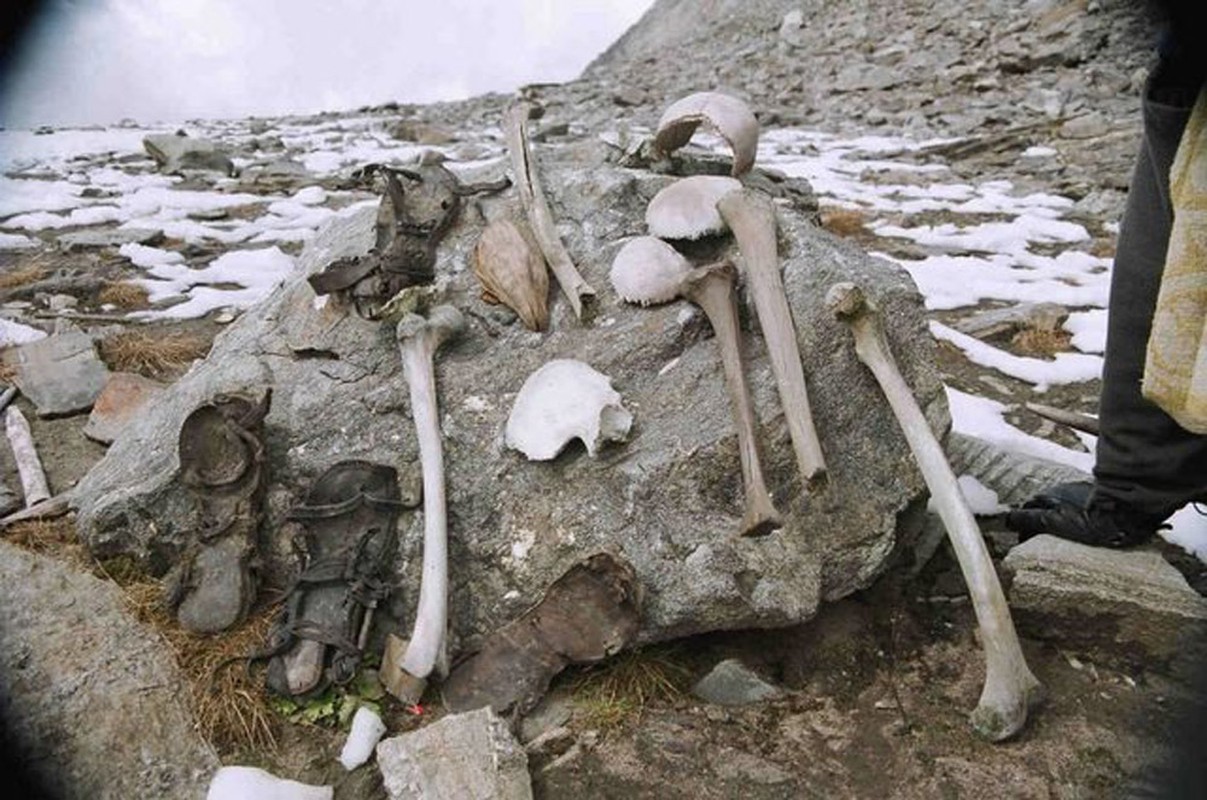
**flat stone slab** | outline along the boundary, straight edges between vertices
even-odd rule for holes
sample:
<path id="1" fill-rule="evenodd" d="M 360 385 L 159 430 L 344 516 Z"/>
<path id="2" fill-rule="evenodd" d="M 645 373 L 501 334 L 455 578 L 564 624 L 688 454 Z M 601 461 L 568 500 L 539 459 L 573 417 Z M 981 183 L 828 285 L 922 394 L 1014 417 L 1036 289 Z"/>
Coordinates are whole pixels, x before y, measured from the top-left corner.
<path id="1" fill-rule="evenodd" d="M 504 721 L 488 707 L 476 711 L 449 716 L 416 731 L 382 741 L 376 748 L 377 761 L 388 796 L 393 800 L 529 800 L 532 793 L 525 750 L 513 737 Z"/>
<path id="2" fill-rule="evenodd" d="M 0 542 L 0 703 L 7 741 L 15 750 L 7 755 L 39 775 L 54 798 L 203 798 L 208 777 L 219 767 L 217 755 L 199 734 L 186 702 L 187 690 L 163 638 L 139 624 L 126 610 L 120 590 L 114 585 L 49 558 Z"/>
<path id="3" fill-rule="evenodd" d="M 5 363 L 15 368 L 14 382 L 23 394 L 35 405 L 38 415 L 42 417 L 64 416 L 88 410 L 107 383 L 110 372 L 95 352 L 92 338 L 78 330 L 52 336 L 5 351 L 2 358 Z"/>
<path id="4" fill-rule="evenodd" d="M 171 173 L 187 170 L 198 170 L 219 172 L 229 176 L 234 174 L 234 166 L 229 156 L 220 146 L 209 140 L 171 134 L 155 134 L 144 137 L 144 147 L 148 153 L 158 164 L 162 172 Z"/>
<path id="5" fill-rule="evenodd" d="M 1111 550 L 1086 546 L 1042 534 L 1012 549 L 1002 564 L 1013 576 L 1008 599 L 1020 626 L 1038 638 L 1053 639 L 1097 653 L 1153 666 L 1178 660 L 1190 663 L 1202 656 L 1207 624 L 1207 600 L 1194 591 L 1176 569 L 1155 552 Z"/>
<path id="6" fill-rule="evenodd" d="M 83 432 L 89 438 L 104 444 L 111 444 L 131 420 L 137 418 L 145 406 L 165 391 L 165 385 L 136 374 L 126 373 L 112 373 L 103 389 L 94 402 L 89 418 Z"/>
<path id="7" fill-rule="evenodd" d="M 129 243 L 152 245 L 162 241 L 164 236 L 162 229 L 135 228 L 118 228 L 101 230 L 83 230 L 62 234 L 56 238 L 59 248 L 69 252 L 78 249 L 107 247 L 111 246 L 116 247 Z"/>

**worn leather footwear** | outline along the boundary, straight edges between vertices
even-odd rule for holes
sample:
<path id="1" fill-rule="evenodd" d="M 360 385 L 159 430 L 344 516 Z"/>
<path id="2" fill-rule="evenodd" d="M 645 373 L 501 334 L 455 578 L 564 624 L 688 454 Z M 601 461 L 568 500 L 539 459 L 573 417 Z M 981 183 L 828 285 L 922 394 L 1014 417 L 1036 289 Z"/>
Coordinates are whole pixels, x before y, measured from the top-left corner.
<path id="1" fill-rule="evenodd" d="M 1141 544 L 1153 538 L 1168 516 L 1139 511 L 1117 500 L 1096 494 L 1092 482 L 1078 482 L 1057 485 L 1037 495 L 1020 507 L 1009 512 L 1006 517 L 1006 526 L 1020 534 L 1020 542 L 1043 533 L 1088 545 L 1115 548 L 1129 547 Z"/>
<path id="2" fill-rule="evenodd" d="M 182 627 L 195 632 L 210 633 L 223 630 L 243 620 L 255 597 L 256 583 L 253 566 L 257 534 L 263 513 L 264 473 L 263 422 L 271 403 L 271 389 L 255 395 L 221 395 L 195 409 L 184 421 L 179 436 L 180 481 L 197 505 L 199 522 L 178 563 L 165 578 L 165 600 Z"/>

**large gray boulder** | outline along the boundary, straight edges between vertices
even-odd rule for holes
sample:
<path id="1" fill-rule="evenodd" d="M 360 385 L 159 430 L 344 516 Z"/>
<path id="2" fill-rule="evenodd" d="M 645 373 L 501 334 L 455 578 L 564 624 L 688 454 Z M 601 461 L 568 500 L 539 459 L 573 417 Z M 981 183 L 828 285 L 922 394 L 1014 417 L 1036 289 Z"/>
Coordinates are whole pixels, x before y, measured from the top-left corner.
<path id="1" fill-rule="evenodd" d="M 219 767 L 217 755 L 199 733 L 183 699 L 189 692 L 163 640 L 130 617 L 118 587 L 52 559 L 0 542 L 0 718 L 15 761 L 42 779 L 55 798 L 127 798 L 142 797 L 203 798 L 210 775 Z"/>
<path id="2" fill-rule="evenodd" d="M 631 562 L 646 592 L 642 641 L 658 640 L 710 630 L 791 625 L 812 617 L 822 599 L 836 599 L 867 586 L 884 570 L 903 533 L 919 518 L 923 485 L 903 438 L 870 373 L 856 360 L 849 331 L 823 307 L 827 287 L 838 281 L 857 281 L 881 305 L 900 366 L 938 432 L 950 423 L 918 292 L 906 272 L 824 232 L 790 207 L 780 207 L 780 248 L 813 408 L 830 471 L 828 486 L 808 496 L 802 490 L 764 345 L 752 309 L 742 302 L 747 376 L 753 391 L 768 485 L 788 524 L 766 538 L 738 538 L 742 492 L 735 435 L 715 341 L 702 314 L 683 302 L 642 309 L 621 303 L 607 280 L 611 258 L 626 237 L 644 233 L 644 206 L 672 177 L 610 165 L 602 146 L 538 147 L 539 169 L 568 249 L 597 293 L 593 317 L 580 325 L 554 284 L 550 332 L 530 334 L 509 315 L 483 303 L 467 260 L 486 218 L 519 211 L 515 190 L 473 201 L 439 249 L 436 273 L 448 283 L 445 297 L 467 313 L 470 331 L 439 354 L 437 366 L 450 518 L 451 628 L 465 645 L 523 613 L 566 568 L 600 549 L 615 551 Z M 361 253 L 373 243 L 373 208 L 337 216 L 306 246 L 298 275 L 218 337 L 208 358 L 195 366 L 118 441 L 75 491 L 80 535 L 99 554 L 132 553 L 162 570 L 175 559 L 198 520 L 198 508 L 178 483 L 177 434 L 188 411 L 216 392 L 271 385 L 275 393 L 267 423 L 269 514 L 262 549 L 270 571 L 289 551 L 281 527 L 284 514 L 316 476 L 340 459 L 361 458 L 413 471 L 418 451 L 393 328 L 318 302 L 304 278 L 336 258 Z M 576 444 L 552 462 L 532 463 L 502 446 L 502 428 L 525 377 L 550 359 L 579 358 L 611 377 L 636 419 L 628 443 L 607 446 L 593 459 Z M 408 619 L 418 593 L 422 521 L 419 513 L 402 517 L 396 612 Z M 731 242 L 696 245 L 697 259 L 736 254 Z"/>

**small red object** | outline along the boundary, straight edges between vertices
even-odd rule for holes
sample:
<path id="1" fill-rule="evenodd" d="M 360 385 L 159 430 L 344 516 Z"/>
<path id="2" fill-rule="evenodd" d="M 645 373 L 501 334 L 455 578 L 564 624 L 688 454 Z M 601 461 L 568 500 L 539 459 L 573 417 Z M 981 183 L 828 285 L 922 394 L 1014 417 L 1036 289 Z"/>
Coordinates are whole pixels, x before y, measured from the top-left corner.
<path id="1" fill-rule="evenodd" d="M 407 712 L 415 716 L 422 716 L 425 712 L 425 710 L 421 704 L 415 703 L 417 704 L 410 705 L 406 707 Z"/>

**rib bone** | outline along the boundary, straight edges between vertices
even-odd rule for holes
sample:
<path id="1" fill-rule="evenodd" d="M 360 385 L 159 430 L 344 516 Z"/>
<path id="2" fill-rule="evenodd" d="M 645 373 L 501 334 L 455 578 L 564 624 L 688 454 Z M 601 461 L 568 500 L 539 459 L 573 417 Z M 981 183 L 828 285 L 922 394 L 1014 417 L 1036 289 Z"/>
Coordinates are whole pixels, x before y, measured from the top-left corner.
<path id="1" fill-rule="evenodd" d="M 990 741 L 1002 741 L 1023 728 L 1029 711 L 1041 702 L 1044 690 L 1025 662 L 1004 595 L 978 527 L 941 448 L 910 389 L 902 377 L 889 349 L 880 316 L 857 285 L 842 282 L 831 287 L 826 299 L 829 308 L 852 328 L 857 356 L 874 374 L 899 422 L 945 526 L 969 590 L 979 626 L 986 659 L 986 679 L 978 705 L 971 715 L 973 728 Z"/>
<path id="2" fill-rule="evenodd" d="M 448 566 L 447 561 L 447 527 L 443 455 L 433 363 L 433 356 L 442 343 L 460 333 L 465 327 L 464 317 L 454 307 L 443 305 L 434 308 L 426 319 L 416 314 L 409 314 L 401 319 L 396 329 L 405 375 L 409 385 L 412 416 L 415 423 L 423 475 L 424 517 L 424 540 L 421 584 L 413 632 L 397 665 L 383 665 L 383 684 L 404 702 L 417 703 L 438 658 L 443 654 L 447 615 Z"/>
<path id="3" fill-rule="evenodd" d="M 727 194 L 716 204 L 719 212 L 734 234 L 743 258 L 747 284 L 750 288 L 764 335 L 798 465 L 806 485 L 825 476 L 826 467 L 811 412 L 794 323 L 783 285 L 777 251 L 775 210 L 769 197 L 746 189 L 738 189 Z"/>
<path id="4" fill-rule="evenodd" d="M 504 116 L 504 128 L 520 198 L 538 246 L 578 319 L 582 319 L 583 297 L 592 297 L 596 292 L 579 273 L 558 234 L 552 214 L 539 181 L 528 143 L 526 125 L 529 109 L 526 103 L 516 103 L 509 107 Z"/>

